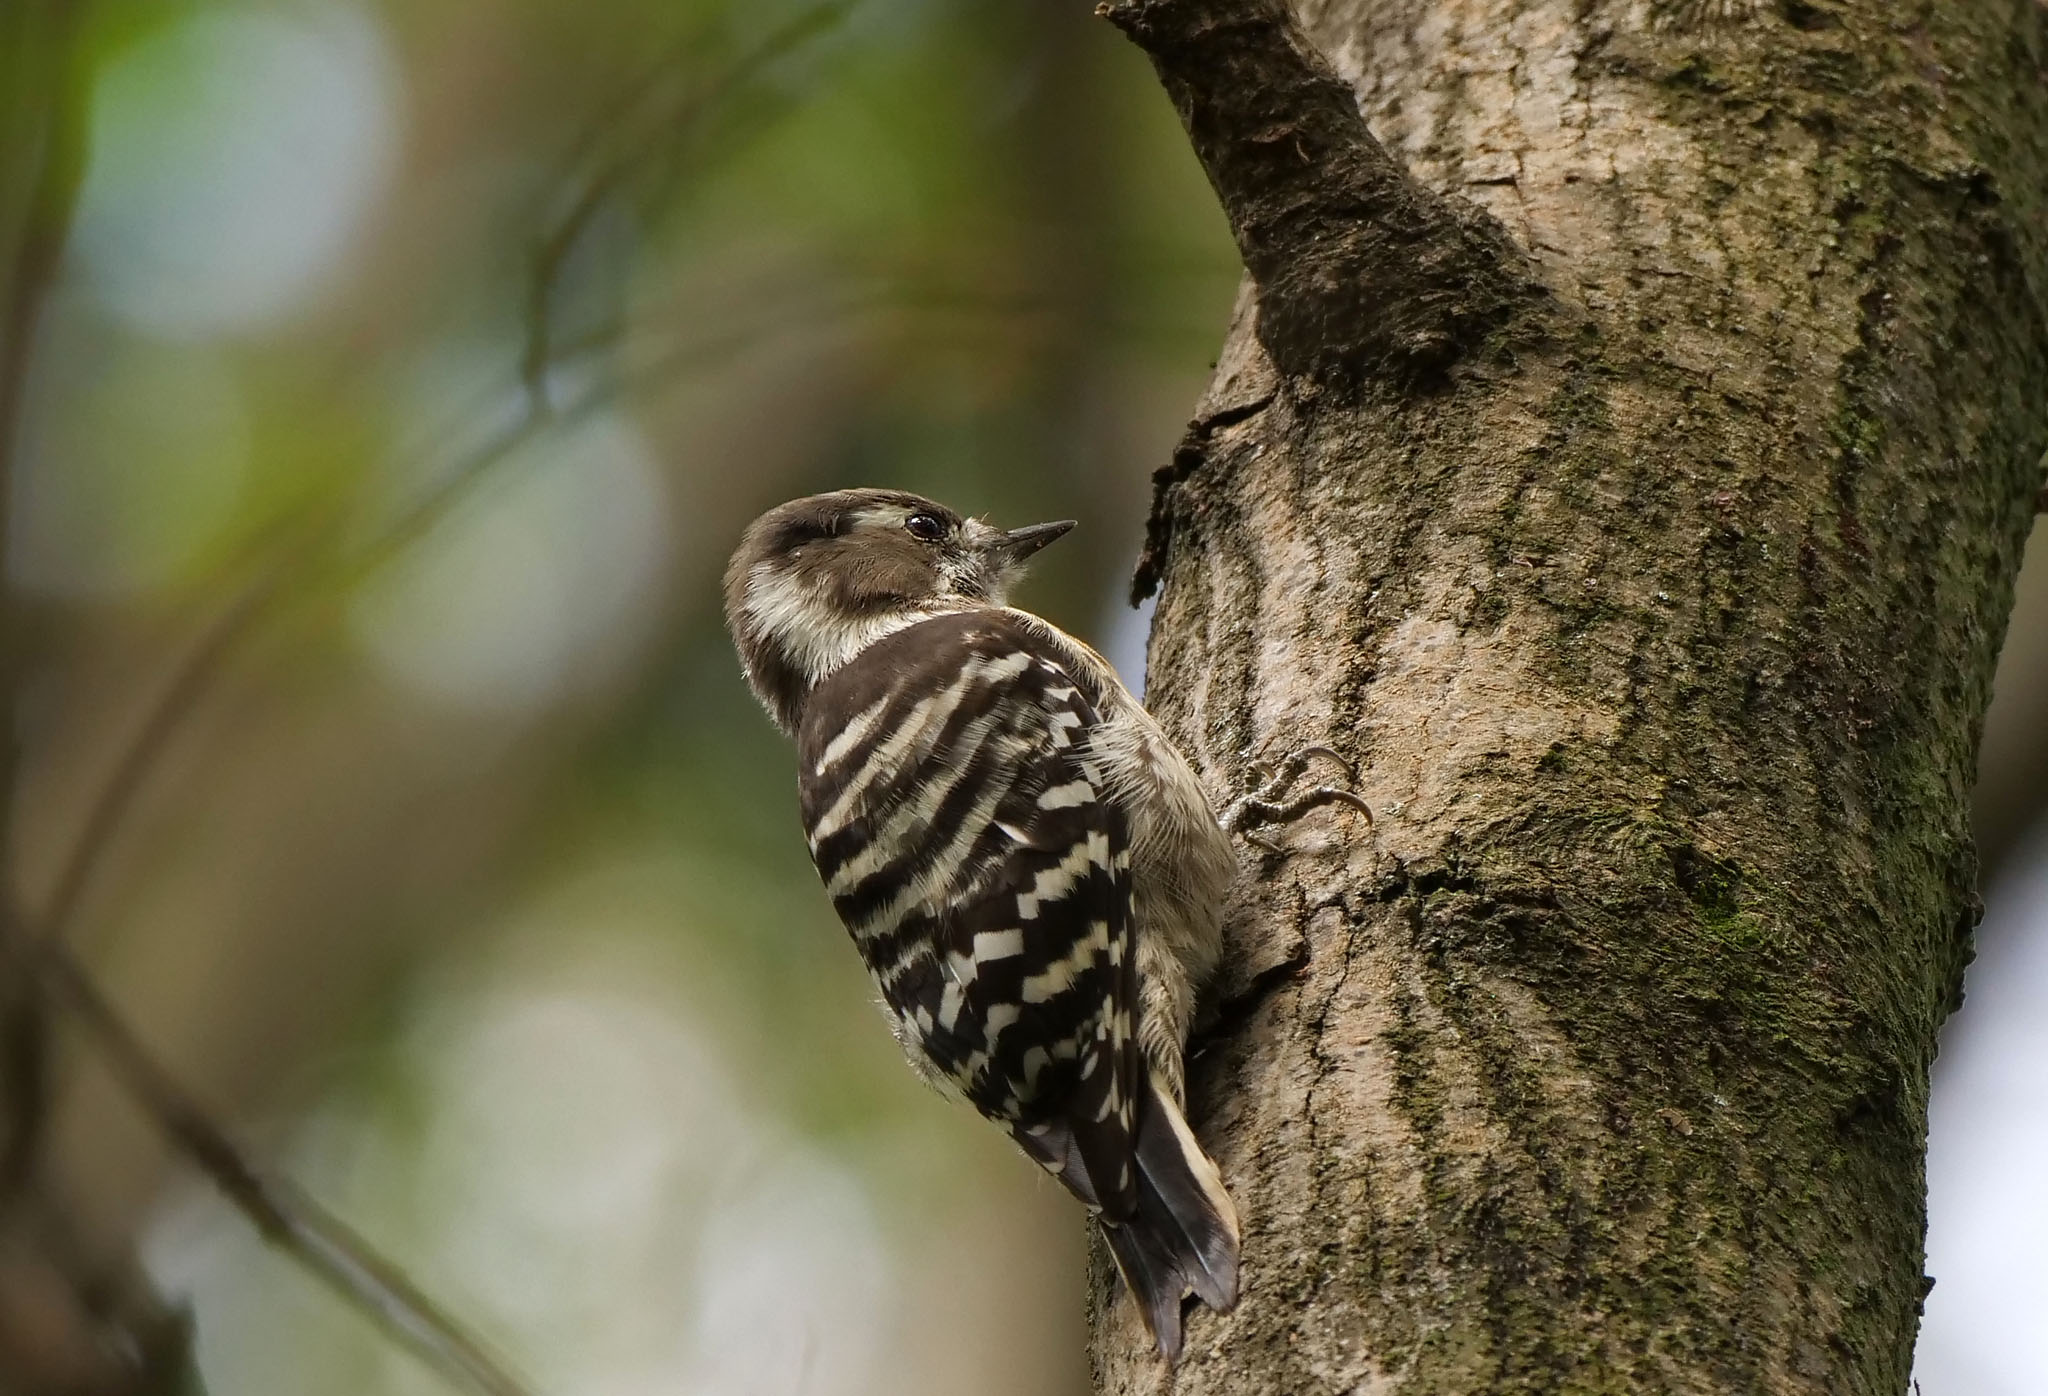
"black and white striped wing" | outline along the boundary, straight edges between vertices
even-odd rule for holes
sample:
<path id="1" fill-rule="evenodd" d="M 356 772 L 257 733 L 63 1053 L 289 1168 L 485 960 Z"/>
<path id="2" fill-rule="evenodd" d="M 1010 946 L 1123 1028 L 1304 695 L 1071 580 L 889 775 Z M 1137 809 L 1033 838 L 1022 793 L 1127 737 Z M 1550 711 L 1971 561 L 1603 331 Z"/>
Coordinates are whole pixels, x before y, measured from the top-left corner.
<path id="1" fill-rule="evenodd" d="M 1047 643 L 1028 626 L 1001 612 L 976 612 L 924 621 L 875 644 L 811 695 L 799 736 L 802 811 L 815 864 L 880 990 L 899 1037 L 924 1069 L 999 1123 L 1086 1202 L 1115 1219 L 1135 1206 L 1133 1139 L 1139 1067 L 1126 826 L 1084 750 L 1098 713 Z"/>

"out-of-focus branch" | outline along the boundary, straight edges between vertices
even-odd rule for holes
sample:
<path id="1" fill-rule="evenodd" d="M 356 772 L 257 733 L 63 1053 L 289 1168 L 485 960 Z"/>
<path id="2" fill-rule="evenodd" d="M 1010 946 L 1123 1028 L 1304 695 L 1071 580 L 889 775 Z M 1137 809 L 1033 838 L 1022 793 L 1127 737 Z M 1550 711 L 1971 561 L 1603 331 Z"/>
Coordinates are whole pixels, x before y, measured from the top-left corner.
<path id="1" fill-rule="evenodd" d="M 436 1302 L 357 1233 L 289 1181 L 260 1170 L 187 1089 L 157 1061 L 63 943 L 28 926 L 16 909 L 9 908 L 0 936 L 0 950 L 86 1029 L 124 1090 L 183 1155 L 271 1242 L 449 1378 L 485 1396 L 527 1396 L 527 1388 Z"/>
<path id="2" fill-rule="evenodd" d="M 545 377 L 561 351 L 585 354 L 617 342 L 619 326 L 558 346 L 553 339 L 551 307 L 568 254 L 604 199 L 663 136 L 686 143 L 717 109 L 769 66 L 835 26 L 851 8 L 850 0 L 833 0 L 804 12 L 694 91 L 655 128 L 640 133 L 588 175 L 568 211 L 541 239 L 530 277 L 527 345 L 520 365 L 526 400 L 517 418 L 436 476 L 435 483 L 375 534 L 321 565 L 305 566 L 303 559 L 322 555 L 342 526 L 337 518 L 273 551 L 216 614 L 175 667 L 118 756 L 62 862 L 39 921 L 44 934 L 65 937 L 90 878 L 117 834 L 122 818 L 172 739 L 253 627 L 289 592 L 353 583 L 377 568 L 444 520 L 503 462 L 546 430 L 573 425 L 611 402 L 624 381 L 595 383 L 569 405 L 556 407 L 545 393 Z M 753 333 L 717 337 L 715 343 L 686 345 L 658 357 L 642 379 L 708 360 Z M 630 100 L 608 120 L 624 125 L 636 121 L 642 100 Z M 584 143 L 592 150 L 606 143 L 594 135 Z"/>
<path id="3" fill-rule="evenodd" d="M 13 965 L 14 977 L 39 991 L 36 999 L 73 1016 L 108 1063 L 119 1086 L 167 1138 L 264 1237 L 446 1376 L 483 1396 L 527 1396 L 527 1389 L 459 1323 L 362 1237 L 290 1182 L 265 1172 L 159 1063 L 90 978 L 65 938 L 92 875 L 102 863 L 137 795 L 237 649 L 297 582 L 350 580 L 377 567 L 452 511 L 500 463 L 547 426 L 566 426 L 602 404 L 610 394 L 592 390 L 571 409 L 551 416 L 531 408 L 447 475 L 382 532 L 328 566 L 292 578 L 289 569 L 301 552 L 285 547 L 243 584 L 178 663 L 122 748 L 62 862 L 40 925 L 8 906 L 0 930 L 0 966 Z M 29 1085 L 39 1096 L 43 1089 L 43 1030 L 38 1013 Z"/>
<path id="4" fill-rule="evenodd" d="M 622 102 L 609 111 L 580 144 L 578 161 L 591 167 L 572 178 L 575 188 L 565 209 L 541 237 L 533 253 L 528 276 L 525 347 L 520 377 L 532 407 L 544 413 L 550 408 L 546 378 L 556 359 L 553 304 L 565 263 L 600 210 L 637 170 L 648 166 L 657 152 L 667 161 L 685 165 L 701 157 L 707 145 L 708 116 L 728 104 L 736 93 L 755 83 L 767 68 L 840 25 L 853 7 L 853 0 L 829 0 L 798 14 L 734 62 L 700 81 L 685 80 L 680 95 L 662 101 L 662 90 L 688 57 L 689 43 L 657 62 Z"/>
<path id="5" fill-rule="evenodd" d="M 560 411 L 545 396 L 545 377 L 553 359 L 551 305 L 565 259 L 607 192 L 640 157 L 629 152 L 615 157 L 587 184 L 535 259 L 528 351 L 520 369 L 527 396 L 520 417 L 437 477 L 437 482 L 372 538 L 338 553 L 328 552 L 342 521 L 334 518 L 254 570 L 178 663 L 118 755 L 58 870 L 39 923 L 9 905 L 0 928 L 0 958 L 81 1024 L 125 1091 L 166 1136 L 264 1236 L 450 1378 L 487 1396 L 524 1396 L 524 1388 L 475 1338 L 364 1239 L 288 1181 L 265 1172 L 158 1062 L 93 982 L 64 939 L 83 897 L 137 795 L 182 727 L 248 634 L 290 593 L 358 580 L 450 514 L 498 465 L 544 430 L 567 426 L 608 402 L 619 384 L 600 382 Z M 61 250 L 82 152 L 53 138 L 66 158 L 46 157 L 17 277 L 7 302 L 0 396 L 0 468 L 6 464 L 37 311 Z M 835 22 L 848 7 L 832 3 L 807 12 L 702 91 L 677 116 L 683 126 L 698 122 L 769 63 Z M 27 1084 L 39 1097 L 43 1075 L 40 1024 Z M 664 355 L 657 367 L 673 370 L 692 355 Z M 327 563 L 306 567 L 301 560 L 325 555 Z"/>
<path id="6" fill-rule="evenodd" d="M 67 934 L 90 877 L 111 844 L 124 815 L 177 728 L 182 725 L 207 690 L 225 656 L 279 585 L 282 563 L 277 559 L 235 593 L 177 664 L 95 796 L 59 868 L 43 912 L 44 933 L 60 939 Z"/>
<path id="7" fill-rule="evenodd" d="M 118 1083 L 169 1140 L 264 1237 L 450 1378 L 484 1396 L 527 1396 L 525 1387 L 449 1314 L 365 1240 L 290 1182 L 265 1173 L 153 1056 L 89 976 L 64 938 L 93 872 L 101 865 L 138 793 L 183 725 L 258 621 L 285 593 L 291 549 L 280 549 L 277 557 L 240 587 L 179 662 L 119 754 L 65 856 L 39 926 L 9 905 L 0 932 L 0 955 L 50 1003 L 74 1017 L 109 1064 Z M 480 449 L 376 537 L 347 555 L 336 570 L 347 577 L 370 570 L 427 530 L 550 420 L 532 409 Z M 565 424 L 600 404 L 606 395 L 595 391 L 553 422 Z M 42 1090 L 42 1050 L 38 1044 L 32 1085 Z"/>
<path id="8" fill-rule="evenodd" d="M 68 1207 L 41 1169 L 48 1097 L 49 999 L 26 964 L 0 953 L 0 1385 L 24 1395 L 87 1392 L 144 1396 L 177 1390 L 191 1366 L 189 1322 L 162 1306 L 129 1257 L 87 1256 L 79 1246 Z M 85 5 L 71 0 L 32 0 L 0 12 L 0 330 L 0 631 L 0 847 L 9 847 L 19 760 L 17 708 L 25 676 L 32 667 L 11 589 L 6 589 L 11 506 L 30 371 L 49 295 L 58 278 L 86 164 L 86 111 L 91 87 L 77 34 Z M 0 939 L 12 945 L 11 922 L 0 926 Z"/>
<path id="9" fill-rule="evenodd" d="M 67 2 L 32 7 L 47 18 L 50 62 L 43 80 L 51 85 L 40 118 L 40 131 L 18 133 L 15 152 L 36 168 L 6 282 L 0 289 L 0 484 L 11 481 L 29 365 L 43 305 L 56 276 L 68 236 L 86 158 L 85 85 L 75 73 L 70 33 L 77 20 L 77 6 Z M 8 491 L 0 490 L 0 550 L 7 534 Z M 34 24 L 33 12 L 21 22 Z"/>
<path id="10" fill-rule="evenodd" d="M 42 312 L 61 264 L 85 164 L 87 91 L 71 41 L 80 7 L 65 0 L 25 7 L 11 18 L 19 89 L 27 99 L 15 111 L 25 129 L 9 133 L 7 153 L 25 162 L 27 192 L 0 296 L 0 588 L 6 587 L 14 478 L 29 371 Z M 0 978 L 0 1177 L 18 1183 L 32 1171 L 39 1146 L 47 1095 L 47 1035 L 40 1006 L 24 985 L 8 985 Z M 12 590 L 0 594 L 0 847 L 6 847 L 19 759 L 16 704 L 26 663 Z"/>

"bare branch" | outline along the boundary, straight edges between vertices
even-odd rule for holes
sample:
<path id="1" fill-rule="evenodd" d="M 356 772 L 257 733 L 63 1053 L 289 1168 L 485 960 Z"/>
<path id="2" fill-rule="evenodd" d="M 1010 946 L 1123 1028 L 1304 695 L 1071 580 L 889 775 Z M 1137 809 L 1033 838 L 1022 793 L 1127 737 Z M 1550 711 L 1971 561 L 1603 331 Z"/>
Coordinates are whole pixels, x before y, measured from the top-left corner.
<path id="1" fill-rule="evenodd" d="M 85 84 L 77 78 L 69 32 L 76 19 L 75 5 L 49 5 L 51 72 L 38 140 L 25 144 L 36 170 L 0 312 L 0 484 L 10 481 L 29 364 L 43 305 L 60 266 L 85 165 Z M 0 546 L 4 546 L 8 491 L 0 489 Z"/>
<path id="2" fill-rule="evenodd" d="M 280 582 L 281 558 L 244 585 L 221 610 L 174 669 L 90 805 L 79 832 L 70 845 L 45 904 L 42 922 L 48 935 L 66 937 L 93 870 L 100 864 L 134 798 L 177 728 L 182 725 L 206 691 L 224 658 Z"/>
<path id="3" fill-rule="evenodd" d="M 175 668 L 117 758 L 59 869 L 39 926 L 9 906 L 0 933 L 0 954 L 15 961 L 51 1001 L 76 1016 L 109 1062 L 119 1083 L 181 1153 L 205 1174 L 261 1234 L 451 1379 L 486 1396 L 525 1396 L 525 1389 L 472 1335 L 366 1241 L 289 1181 L 263 1172 L 187 1090 L 160 1065 L 94 984 L 64 939 L 88 885 L 143 784 L 240 644 L 289 591 L 359 579 L 431 529 L 475 490 L 498 465 L 544 430 L 568 426 L 609 402 L 620 383 L 599 384 L 559 411 L 545 394 L 545 378 L 553 357 L 550 303 L 564 260 L 604 197 L 646 151 L 636 146 L 595 174 L 536 256 L 530 296 L 529 342 L 520 373 L 527 393 L 520 417 L 466 456 L 373 538 L 322 566 L 290 571 L 308 555 L 317 556 L 342 526 L 337 518 L 274 553 L 214 617 Z M 77 161 L 46 163 L 39 212 L 21 256 L 28 276 L 17 281 L 1 368 L 21 377 L 42 289 L 54 269 L 78 175 Z M 809 10 L 687 103 L 680 118 L 695 123 L 772 61 L 838 20 L 849 6 L 836 2 Z M 659 358 L 653 371 L 666 372 L 707 355 L 706 345 L 691 345 Z M 0 434 L 8 430 L 19 387 L 11 397 L 0 384 Z M 31 1075 L 40 1086 L 40 1049 Z"/>
<path id="4" fill-rule="evenodd" d="M 1437 374 L 1470 352 L 1536 293 L 1525 259 L 1488 214 L 1422 186 L 1371 136 L 1351 90 L 1313 47 L 1283 0 L 1106 0 L 1097 8 L 1149 54 L 1229 219 L 1245 263 L 1260 291 L 1258 337 L 1284 375 L 1314 381 L 1416 380 Z"/>
<path id="5" fill-rule="evenodd" d="M 109 1063 L 119 1084 L 171 1142 L 265 1238 L 449 1377 L 484 1396 L 527 1396 L 526 1389 L 454 1319 L 370 1244 L 289 1181 L 266 1174 L 155 1059 L 90 978 L 64 939 L 92 873 L 101 864 L 137 794 L 238 646 L 286 592 L 286 567 L 300 552 L 283 549 L 223 607 L 178 665 L 119 755 L 63 862 L 40 927 L 10 906 L 0 930 L 0 956 L 13 960 L 49 1001 L 76 1017 Z M 550 418 L 530 407 L 520 420 L 486 444 L 378 536 L 343 560 L 336 570 L 350 577 L 369 571 L 434 525 L 541 426 L 571 422 L 603 402 L 607 395 L 593 390 L 571 411 Z M 37 1046 L 35 1084 L 40 1090 L 42 1049 Z"/>
<path id="6" fill-rule="evenodd" d="M 521 364 L 521 380 L 531 403 L 544 413 L 549 407 L 546 377 L 555 360 L 553 302 L 566 261 L 599 211 L 637 169 L 647 165 L 657 150 L 669 160 L 697 158 L 708 143 L 701 138 L 709 116 L 726 105 L 735 93 L 755 82 L 768 67 L 836 27 L 852 9 L 852 0 L 830 0 L 799 13 L 728 67 L 702 82 L 690 83 L 668 111 L 656 99 L 664 79 L 695 45 L 696 35 L 651 68 L 641 83 L 580 142 L 581 158 L 595 166 L 581 177 L 566 210 L 541 237 L 530 262 L 527 296 L 527 338 Z M 599 159 L 605 130 L 624 131 L 638 123 L 645 127 L 616 143 L 623 147 Z"/>
<path id="7" fill-rule="evenodd" d="M 485 1396 L 527 1396 L 527 1390 L 475 1337 L 347 1225 L 287 1180 L 261 1172 L 187 1089 L 157 1061 L 63 943 L 31 928 L 11 906 L 0 934 L 0 952 L 13 959 L 88 1030 L 126 1093 L 144 1110 L 171 1143 L 272 1243 L 450 1379 Z"/>
<path id="8" fill-rule="evenodd" d="M 359 579 L 429 531 L 466 498 L 492 470 L 549 426 L 569 425 L 611 402 L 616 385 L 596 386 L 559 411 L 545 394 L 545 376 L 560 352 L 586 354 L 616 341 L 618 325 L 560 346 L 553 341 L 550 306 L 564 261 L 604 199 L 661 136 L 679 138 L 765 68 L 836 25 L 852 7 L 847 0 L 834 0 L 803 12 L 686 99 L 679 110 L 588 176 L 566 214 L 542 239 L 533 262 L 529 293 L 528 339 L 520 370 L 527 397 L 520 416 L 452 467 L 383 530 L 328 566 L 288 576 L 288 564 L 318 553 L 341 527 L 336 519 L 275 552 L 225 605 L 178 664 L 119 756 L 62 863 L 40 921 L 47 934 L 66 937 L 86 885 L 117 831 L 121 819 L 174 733 L 203 696 L 234 649 L 291 582 L 299 589 Z M 669 371 L 731 346 L 745 336 L 722 336 L 714 346 L 689 346 L 658 359 L 659 369 Z M 608 120 L 624 125 L 648 96 L 651 79 Z M 589 149 L 601 144 L 595 133 L 584 142 Z"/>
<path id="9" fill-rule="evenodd" d="M 85 166 L 85 91 L 71 34 L 79 16 L 73 3 L 55 3 L 24 11 L 17 19 L 32 35 L 37 24 L 46 25 L 45 58 L 27 86 L 41 85 L 22 106 L 30 129 L 13 134 L 11 153 L 24 158 L 32 172 L 9 274 L 0 291 L 0 587 L 5 587 L 13 480 L 29 371 L 43 309 L 60 267 Z M 5 1120 L 0 1122 L 0 1177 L 18 1182 L 32 1169 L 40 1141 L 48 1091 L 46 1024 L 38 1001 L 10 984 L 0 1002 L 0 1101 L 6 1102 Z M 19 757 L 15 706 L 25 661 L 12 591 L 0 596 L 0 797 L 11 803 Z"/>

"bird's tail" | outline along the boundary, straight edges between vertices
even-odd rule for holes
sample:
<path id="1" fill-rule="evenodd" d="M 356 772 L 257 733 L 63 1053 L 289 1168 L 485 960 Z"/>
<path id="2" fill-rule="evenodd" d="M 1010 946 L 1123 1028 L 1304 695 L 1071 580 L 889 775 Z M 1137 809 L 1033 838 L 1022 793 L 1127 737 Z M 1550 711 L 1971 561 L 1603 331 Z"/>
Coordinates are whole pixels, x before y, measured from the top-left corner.
<path id="1" fill-rule="evenodd" d="M 1215 1165 L 1200 1148 L 1173 1096 L 1149 1073 L 1138 1112 L 1137 1158 L 1139 1169 L 1136 1210 L 1127 1220 L 1102 1223 L 1114 1258 L 1163 1357 L 1176 1362 L 1181 1350 L 1181 1301 L 1190 1290 L 1211 1308 L 1222 1312 L 1235 1305 L 1238 1289 L 1239 1228 L 1235 1211 Z"/>

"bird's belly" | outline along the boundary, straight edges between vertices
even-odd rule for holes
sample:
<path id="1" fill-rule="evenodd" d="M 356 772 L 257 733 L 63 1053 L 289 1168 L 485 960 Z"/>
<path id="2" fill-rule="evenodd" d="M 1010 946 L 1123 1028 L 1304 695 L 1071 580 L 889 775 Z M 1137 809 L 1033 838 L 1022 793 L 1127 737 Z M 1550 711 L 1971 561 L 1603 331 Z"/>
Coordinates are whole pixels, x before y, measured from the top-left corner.
<path id="1" fill-rule="evenodd" d="M 1128 817 L 1132 851 L 1133 923 L 1142 951 L 1141 966 L 1163 954 L 1197 987 L 1213 970 L 1221 949 L 1220 918 L 1235 869 L 1234 852 L 1186 761 L 1143 712 L 1134 711 L 1105 726 L 1091 753 L 1103 759 L 1107 780 Z"/>

